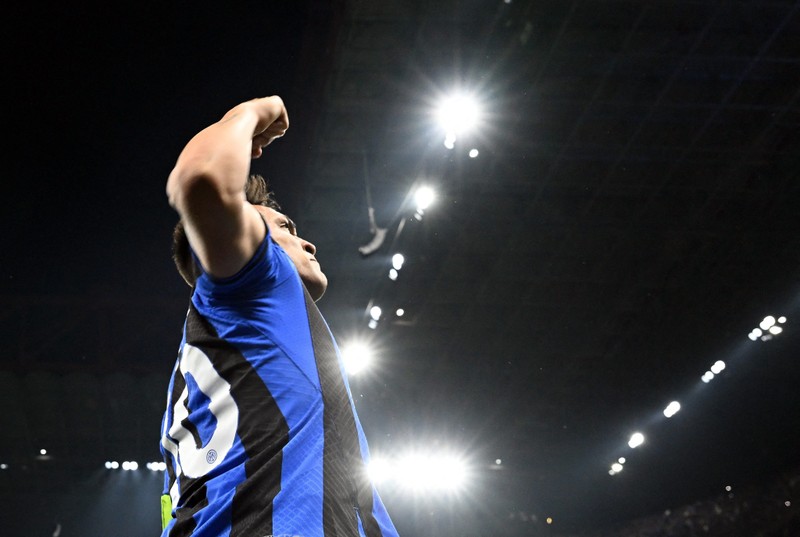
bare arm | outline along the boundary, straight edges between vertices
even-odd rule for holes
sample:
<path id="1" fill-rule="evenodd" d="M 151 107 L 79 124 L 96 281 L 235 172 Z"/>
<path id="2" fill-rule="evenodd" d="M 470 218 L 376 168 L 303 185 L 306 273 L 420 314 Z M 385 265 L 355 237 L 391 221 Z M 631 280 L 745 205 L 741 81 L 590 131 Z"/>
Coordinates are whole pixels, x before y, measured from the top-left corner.
<path id="1" fill-rule="evenodd" d="M 244 189 L 250 170 L 251 159 L 260 157 L 263 149 L 288 129 L 288 114 L 282 101 L 277 95 L 248 101 L 236 106 L 226 113 L 221 120 L 205 128 L 191 139 L 181 153 L 168 179 L 166 190 L 170 205 L 178 212 L 183 222 L 190 244 L 206 271 L 217 277 L 233 276 L 250 259 L 265 235 L 264 225 L 259 213 L 245 200 Z"/>

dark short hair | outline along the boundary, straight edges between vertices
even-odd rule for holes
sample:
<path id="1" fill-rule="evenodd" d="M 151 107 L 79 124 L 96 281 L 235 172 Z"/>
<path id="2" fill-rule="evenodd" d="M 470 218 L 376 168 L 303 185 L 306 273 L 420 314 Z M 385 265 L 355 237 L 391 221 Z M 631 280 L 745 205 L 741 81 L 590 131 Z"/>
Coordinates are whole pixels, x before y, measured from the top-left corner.
<path id="1" fill-rule="evenodd" d="M 182 221 L 178 221 L 173 231 L 172 242 L 172 258 L 180 275 L 192 289 L 202 272 L 192 253 Z M 283 210 L 276 200 L 274 194 L 269 188 L 268 182 L 259 174 L 249 175 L 245 188 L 246 201 L 254 205 L 262 205 L 278 211 Z"/>

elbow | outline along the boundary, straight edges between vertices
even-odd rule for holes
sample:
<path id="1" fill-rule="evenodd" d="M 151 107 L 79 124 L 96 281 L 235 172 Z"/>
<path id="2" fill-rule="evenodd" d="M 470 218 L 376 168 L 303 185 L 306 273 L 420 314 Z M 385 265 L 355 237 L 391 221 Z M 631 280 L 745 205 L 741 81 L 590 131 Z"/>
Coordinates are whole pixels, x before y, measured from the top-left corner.
<path id="1" fill-rule="evenodd" d="M 177 167 L 171 173 L 167 182 L 166 191 L 169 204 L 183 217 L 197 207 L 209 203 L 222 203 L 225 197 L 221 191 L 218 183 L 211 174 L 205 173 L 196 169 L 188 170 Z"/>

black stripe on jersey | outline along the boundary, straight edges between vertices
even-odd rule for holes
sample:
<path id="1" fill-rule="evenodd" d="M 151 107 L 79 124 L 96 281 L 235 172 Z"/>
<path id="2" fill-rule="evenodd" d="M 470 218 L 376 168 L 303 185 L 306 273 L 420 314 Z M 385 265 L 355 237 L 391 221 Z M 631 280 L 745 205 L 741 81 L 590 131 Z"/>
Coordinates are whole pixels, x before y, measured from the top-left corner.
<path id="1" fill-rule="evenodd" d="M 346 390 L 331 334 L 316 305 L 306 290 L 305 297 L 315 357 L 324 405 L 323 423 L 324 433 L 323 476 L 323 529 L 326 537 L 349 537 L 358 535 L 358 511 L 367 537 L 381 537 L 381 532 L 373 515 L 372 488 L 361 456 L 359 439 L 350 399 Z"/>
<path id="2" fill-rule="evenodd" d="M 273 501 L 281 488 L 282 449 L 288 443 L 289 429 L 285 419 L 269 390 L 248 360 L 232 345 L 219 337 L 212 325 L 191 305 L 187 320 L 186 339 L 187 343 L 199 348 L 207 355 L 218 374 L 231 385 L 231 395 L 238 408 L 239 420 L 236 433 L 243 445 L 248 460 L 245 464 L 246 480 L 238 484 L 232 503 L 232 522 L 231 537 L 272 534 Z"/>

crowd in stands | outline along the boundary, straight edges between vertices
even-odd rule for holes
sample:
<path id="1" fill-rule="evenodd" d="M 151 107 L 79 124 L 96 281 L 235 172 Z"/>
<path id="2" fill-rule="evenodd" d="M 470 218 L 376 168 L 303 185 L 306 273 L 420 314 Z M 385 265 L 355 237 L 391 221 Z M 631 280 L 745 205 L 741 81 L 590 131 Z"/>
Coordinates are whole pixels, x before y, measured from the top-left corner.
<path id="1" fill-rule="evenodd" d="M 631 521 L 614 528 L 576 535 L 560 535 L 560 537 L 791 537 L 800 537 L 800 467 L 793 471 L 784 473 L 765 486 L 752 486 L 725 492 L 715 497 Z"/>

